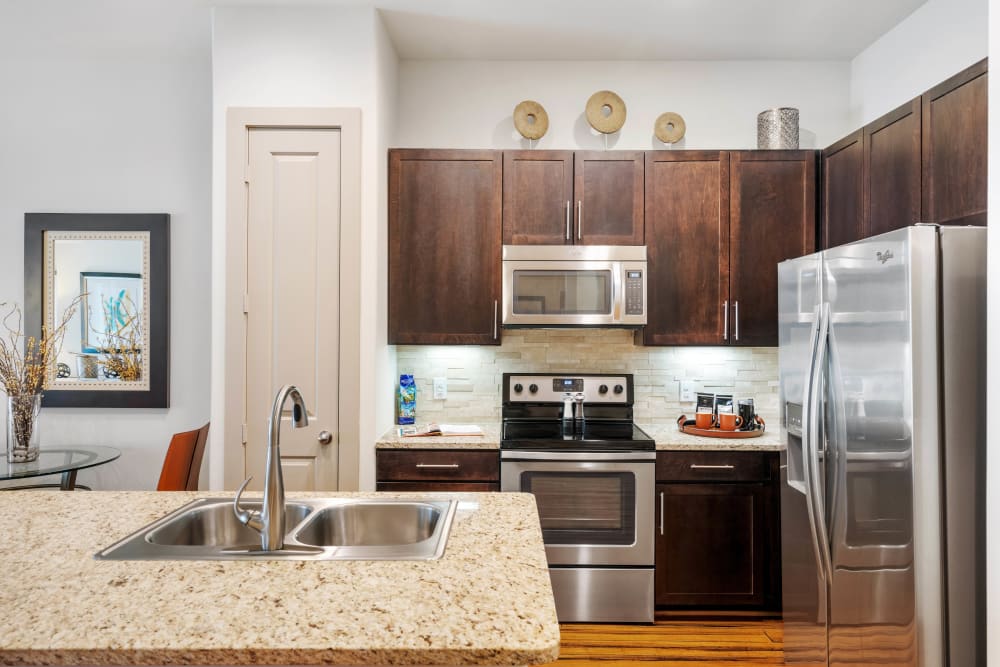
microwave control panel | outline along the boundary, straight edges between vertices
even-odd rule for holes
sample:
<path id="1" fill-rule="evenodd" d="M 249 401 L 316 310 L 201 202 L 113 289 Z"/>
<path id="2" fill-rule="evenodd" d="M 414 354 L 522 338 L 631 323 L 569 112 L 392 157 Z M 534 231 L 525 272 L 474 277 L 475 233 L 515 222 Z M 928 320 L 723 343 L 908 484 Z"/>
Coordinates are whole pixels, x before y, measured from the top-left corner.
<path id="1" fill-rule="evenodd" d="M 626 315 L 643 315 L 643 274 L 642 270 L 628 269 L 625 272 L 626 276 L 625 283 L 625 294 L 626 298 L 625 309 Z"/>

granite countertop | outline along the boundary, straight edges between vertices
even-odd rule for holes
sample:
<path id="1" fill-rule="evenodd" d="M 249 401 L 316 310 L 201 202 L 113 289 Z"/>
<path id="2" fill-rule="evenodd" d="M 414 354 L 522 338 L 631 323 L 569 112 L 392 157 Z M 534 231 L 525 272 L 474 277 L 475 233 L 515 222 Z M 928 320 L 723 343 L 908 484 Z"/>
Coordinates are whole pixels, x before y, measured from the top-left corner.
<path id="1" fill-rule="evenodd" d="M 221 495 L 204 493 L 0 491 L 0 664 L 37 665 L 236 665 L 391 664 L 395 665 L 536 664 L 557 659 L 559 630 L 534 498 L 527 494 L 378 494 L 382 497 L 458 497 L 464 501 L 456 515 L 444 556 L 436 561 L 99 561 L 92 554 L 198 496 Z M 324 495 L 371 497 L 373 493 L 345 494 Z"/>
<path id="2" fill-rule="evenodd" d="M 500 424 L 479 424 L 483 431 L 483 436 L 438 436 L 416 437 L 402 437 L 398 435 L 398 426 L 395 426 L 385 433 L 376 443 L 376 449 L 471 449 L 498 450 L 500 446 L 501 434 Z M 460 423 L 458 422 L 441 422 L 445 423 Z"/>
<path id="3" fill-rule="evenodd" d="M 656 447 L 657 451 L 688 450 L 763 451 L 780 451 L 784 449 L 785 438 L 780 428 L 769 427 L 760 437 L 741 439 L 734 439 L 716 438 L 691 435 L 680 431 L 676 424 L 662 424 L 651 426 L 639 426 L 656 441 Z"/>

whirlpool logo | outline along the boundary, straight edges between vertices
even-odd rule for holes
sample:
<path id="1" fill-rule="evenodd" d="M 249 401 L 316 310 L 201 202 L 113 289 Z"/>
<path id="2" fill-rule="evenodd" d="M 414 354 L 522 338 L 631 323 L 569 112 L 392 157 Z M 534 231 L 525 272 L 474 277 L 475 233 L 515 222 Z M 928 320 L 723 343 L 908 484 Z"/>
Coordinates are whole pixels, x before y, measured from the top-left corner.
<path id="1" fill-rule="evenodd" d="M 891 250 L 887 250 L 883 252 L 876 252 L 876 257 L 878 261 L 882 264 L 884 264 L 888 261 L 894 257 L 894 256 Z"/>

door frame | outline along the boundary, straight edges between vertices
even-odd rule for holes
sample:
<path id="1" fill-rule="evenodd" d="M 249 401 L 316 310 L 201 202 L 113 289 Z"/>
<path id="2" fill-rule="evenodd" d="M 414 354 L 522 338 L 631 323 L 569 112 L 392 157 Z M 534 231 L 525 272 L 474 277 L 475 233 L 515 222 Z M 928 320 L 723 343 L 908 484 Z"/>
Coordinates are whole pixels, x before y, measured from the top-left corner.
<path id="1" fill-rule="evenodd" d="M 244 303 L 246 290 L 247 256 L 248 185 L 246 179 L 249 150 L 250 129 L 332 129 L 341 132 L 341 184 L 339 279 L 340 283 L 338 411 L 338 490 L 357 490 L 359 483 L 361 398 L 356 390 L 361 384 L 360 348 L 361 340 L 361 196 L 361 109 L 355 108 L 229 107 L 226 116 L 226 195 L 224 377 L 223 464 L 225 489 L 235 489 L 244 479 L 243 411 L 245 406 L 246 322 Z"/>

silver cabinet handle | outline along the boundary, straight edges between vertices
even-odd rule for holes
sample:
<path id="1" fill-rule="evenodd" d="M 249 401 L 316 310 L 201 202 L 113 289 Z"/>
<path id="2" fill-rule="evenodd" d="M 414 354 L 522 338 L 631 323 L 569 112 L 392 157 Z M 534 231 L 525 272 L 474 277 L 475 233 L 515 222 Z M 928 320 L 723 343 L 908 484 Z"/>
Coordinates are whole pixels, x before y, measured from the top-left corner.
<path id="1" fill-rule="evenodd" d="M 582 200 L 578 200 L 577 205 L 578 209 L 577 224 L 577 239 L 582 239 L 582 226 L 583 222 L 582 207 Z"/>
<path id="2" fill-rule="evenodd" d="M 571 201 L 567 200 L 566 203 L 566 235 L 565 237 L 567 241 L 571 240 L 572 236 L 572 208 Z"/>
<path id="3" fill-rule="evenodd" d="M 702 469 L 707 470 L 730 470 L 734 469 L 734 465 L 728 464 L 717 465 L 699 464 L 691 464 L 689 469 L 696 470 Z"/>
<path id="4" fill-rule="evenodd" d="M 734 321 L 735 326 L 734 337 L 734 341 L 739 342 L 739 306 L 738 301 L 734 301 L 735 314 Z"/>
<path id="5" fill-rule="evenodd" d="M 331 443 L 333 438 L 332 433 L 326 430 L 322 430 L 318 435 L 318 442 L 323 445 L 327 445 Z"/>
<path id="6" fill-rule="evenodd" d="M 661 491 L 659 494 L 660 505 L 659 528 L 659 532 L 661 536 L 664 535 L 664 492 Z"/>
<path id="7" fill-rule="evenodd" d="M 431 469 L 456 469 L 460 468 L 460 464 L 430 464 L 418 463 L 414 465 L 416 468 Z"/>
<path id="8" fill-rule="evenodd" d="M 498 339 L 498 331 L 497 327 L 498 321 L 498 300 L 494 300 L 494 312 L 493 335 L 493 339 L 496 340 Z"/>
<path id="9" fill-rule="evenodd" d="M 728 299 L 724 301 L 723 309 L 724 311 L 724 330 L 723 339 L 724 341 L 728 340 Z"/>

